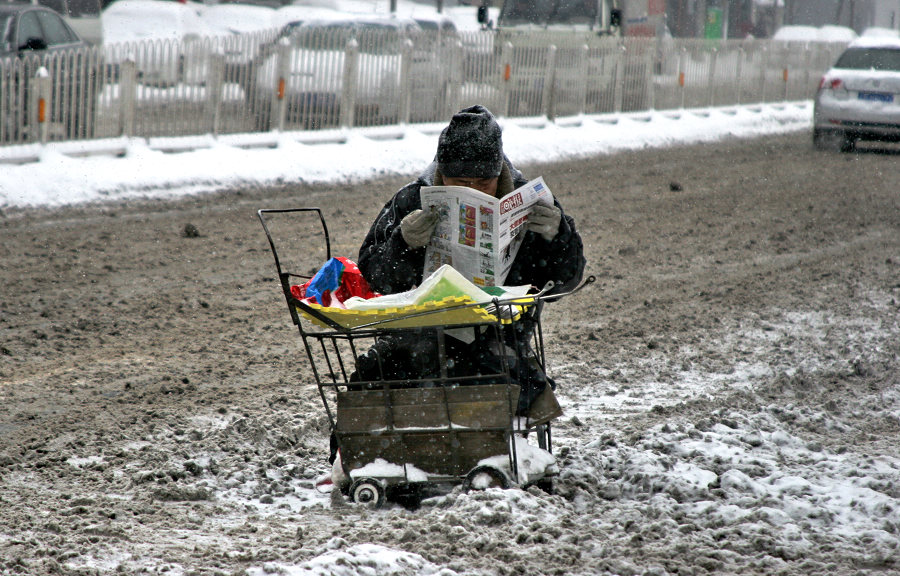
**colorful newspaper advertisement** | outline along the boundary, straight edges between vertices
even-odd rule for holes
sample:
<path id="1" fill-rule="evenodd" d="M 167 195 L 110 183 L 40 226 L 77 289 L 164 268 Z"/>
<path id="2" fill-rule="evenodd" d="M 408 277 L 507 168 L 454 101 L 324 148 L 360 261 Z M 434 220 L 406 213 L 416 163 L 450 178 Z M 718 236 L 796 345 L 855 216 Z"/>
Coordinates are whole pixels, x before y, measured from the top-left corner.
<path id="1" fill-rule="evenodd" d="M 426 248 L 424 277 L 428 276 L 444 264 L 448 264 L 477 286 L 497 286 L 503 284 L 524 238 L 525 226 L 532 206 L 536 203 L 553 205 L 553 195 L 540 176 L 501 198 L 495 198 L 472 188 L 457 186 L 443 186 L 421 187 L 420 196 L 423 210 L 434 210 L 440 215 L 432 238 Z"/>

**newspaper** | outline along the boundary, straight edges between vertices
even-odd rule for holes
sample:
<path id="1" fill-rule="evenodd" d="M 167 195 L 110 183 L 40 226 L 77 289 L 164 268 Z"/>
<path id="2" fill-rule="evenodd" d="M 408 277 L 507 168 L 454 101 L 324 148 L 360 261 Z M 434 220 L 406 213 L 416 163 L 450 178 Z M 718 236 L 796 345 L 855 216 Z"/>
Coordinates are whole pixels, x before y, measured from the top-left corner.
<path id="1" fill-rule="evenodd" d="M 543 179 L 539 177 L 501 198 L 495 198 L 472 188 L 457 186 L 443 186 L 421 187 L 420 194 L 422 209 L 438 211 L 439 219 L 431 239 L 426 248 L 424 277 L 427 277 L 443 265 L 450 265 L 477 286 L 498 286 L 503 284 L 524 238 L 525 226 L 532 207 L 535 203 L 553 205 L 553 196 Z"/>

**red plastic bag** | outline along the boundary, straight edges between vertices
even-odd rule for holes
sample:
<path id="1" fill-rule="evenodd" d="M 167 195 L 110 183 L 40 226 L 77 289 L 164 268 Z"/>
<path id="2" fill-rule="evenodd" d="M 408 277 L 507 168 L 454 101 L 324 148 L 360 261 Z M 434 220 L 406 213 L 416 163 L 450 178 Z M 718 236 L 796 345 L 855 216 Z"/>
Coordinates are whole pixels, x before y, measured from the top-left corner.
<path id="1" fill-rule="evenodd" d="M 302 285 L 291 286 L 291 295 L 308 303 L 315 303 L 328 307 L 346 308 L 342 303 L 352 297 L 356 296 L 367 299 L 381 295 L 372 291 L 355 262 L 347 258 L 341 257 L 335 257 L 326 262 L 312 278 Z"/>

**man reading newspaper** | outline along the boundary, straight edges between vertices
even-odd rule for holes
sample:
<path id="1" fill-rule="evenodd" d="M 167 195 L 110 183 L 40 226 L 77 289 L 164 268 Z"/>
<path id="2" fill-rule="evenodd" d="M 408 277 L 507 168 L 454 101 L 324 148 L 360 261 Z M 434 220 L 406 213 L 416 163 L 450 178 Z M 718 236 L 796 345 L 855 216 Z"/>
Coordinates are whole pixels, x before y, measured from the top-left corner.
<path id="1" fill-rule="evenodd" d="M 500 127 L 493 115 L 484 107 L 476 104 L 455 114 L 440 135 L 435 159 L 415 181 L 403 187 L 385 204 L 369 230 L 359 251 L 358 265 L 373 290 L 385 294 L 407 291 L 421 284 L 426 268 L 426 247 L 440 241 L 435 235 L 441 216 L 440 210 L 422 207 L 421 192 L 423 188 L 438 186 L 466 187 L 500 200 L 529 183 L 504 154 Z M 517 237 L 518 251 L 511 255 L 502 277 L 493 270 L 475 270 L 470 263 L 458 270 L 473 282 L 482 284 L 529 285 L 541 289 L 550 281 L 554 283 L 551 293 L 560 293 L 575 287 L 581 280 L 585 264 L 582 242 L 572 218 L 565 214 L 558 200 L 548 193 L 533 201 L 523 221 L 524 231 Z M 477 373 L 496 365 L 498 353 L 506 355 L 510 363 L 511 374 L 522 388 L 517 412 L 536 424 L 558 415 L 558 408 L 546 414 L 529 414 L 532 403 L 549 387 L 555 387 L 538 366 L 528 345 L 534 326 L 526 320 L 514 323 L 516 334 L 508 334 L 506 340 L 517 348 L 497 352 L 475 330 L 473 335 L 447 339 L 447 353 L 452 362 L 451 376 Z M 359 360 L 360 380 L 378 379 L 381 375 L 366 372 L 381 365 L 384 378 L 395 379 L 430 377 L 436 346 L 426 329 L 379 343 Z M 474 243 L 479 243 L 486 220 L 475 217 Z"/>
<path id="2" fill-rule="evenodd" d="M 438 219 L 426 248 L 423 277 L 427 277 L 445 264 L 451 266 L 477 286 L 493 286 L 502 285 L 515 260 L 530 223 L 532 230 L 542 225 L 550 229 L 558 229 L 557 213 L 552 194 L 542 178 L 538 178 L 501 197 L 493 197 L 473 188 L 462 186 L 427 186 L 420 189 L 422 209 L 438 215 Z M 539 221 L 542 217 L 548 220 L 544 225 Z"/>

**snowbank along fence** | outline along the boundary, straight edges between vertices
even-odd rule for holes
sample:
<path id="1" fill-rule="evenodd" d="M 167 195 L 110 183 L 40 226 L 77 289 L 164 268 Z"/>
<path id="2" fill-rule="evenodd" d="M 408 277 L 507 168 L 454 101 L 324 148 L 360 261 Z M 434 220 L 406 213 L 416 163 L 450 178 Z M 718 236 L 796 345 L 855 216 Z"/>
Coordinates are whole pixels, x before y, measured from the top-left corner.
<path id="1" fill-rule="evenodd" d="M 804 99 L 812 97 L 821 75 L 845 46 L 837 43 L 783 43 L 765 40 L 725 41 L 661 38 L 617 38 L 544 32 L 501 35 L 495 32 L 470 31 L 444 37 L 426 33 L 357 32 L 351 36 L 340 29 L 306 31 L 288 28 L 230 37 L 214 37 L 182 42 L 139 42 L 113 45 L 54 55 L 36 55 L 0 61 L 0 145 L 122 137 L 164 137 L 394 125 L 406 123 L 442 122 L 462 106 L 481 102 L 501 116 L 554 118 L 570 115 L 688 108 Z"/>

